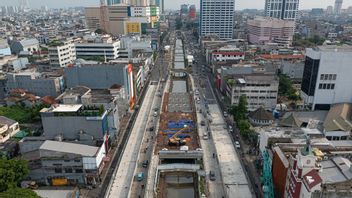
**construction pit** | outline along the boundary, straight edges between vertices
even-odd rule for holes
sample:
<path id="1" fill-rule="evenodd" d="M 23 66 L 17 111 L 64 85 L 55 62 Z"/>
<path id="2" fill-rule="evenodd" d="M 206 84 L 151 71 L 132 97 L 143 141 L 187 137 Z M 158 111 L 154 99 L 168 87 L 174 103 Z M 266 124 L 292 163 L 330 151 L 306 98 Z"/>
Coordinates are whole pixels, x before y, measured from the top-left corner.
<path id="1" fill-rule="evenodd" d="M 205 186 L 204 177 L 205 173 L 202 169 L 203 165 L 203 151 L 200 147 L 200 142 L 198 132 L 196 110 L 191 81 L 188 73 L 185 67 L 184 59 L 179 57 L 184 57 L 182 40 L 176 39 L 175 51 L 174 68 L 170 71 L 171 74 L 166 84 L 163 96 L 155 148 L 154 155 L 158 157 L 158 164 L 155 171 L 154 190 L 155 196 L 159 198 L 174 198 L 179 197 L 188 198 L 201 197 L 200 188 Z"/>

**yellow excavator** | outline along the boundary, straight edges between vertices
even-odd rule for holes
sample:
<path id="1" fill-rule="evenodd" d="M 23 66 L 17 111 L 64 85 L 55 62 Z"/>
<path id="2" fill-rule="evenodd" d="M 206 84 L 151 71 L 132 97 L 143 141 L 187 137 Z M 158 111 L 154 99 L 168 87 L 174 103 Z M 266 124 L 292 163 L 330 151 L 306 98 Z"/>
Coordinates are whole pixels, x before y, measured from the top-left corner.
<path id="1" fill-rule="evenodd" d="M 187 141 L 184 139 L 178 138 L 177 136 L 189 128 L 186 124 L 184 127 L 185 128 L 183 128 L 177 132 L 172 136 L 169 139 L 169 143 L 168 141 L 169 146 L 180 146 L 185 145 Z"/>

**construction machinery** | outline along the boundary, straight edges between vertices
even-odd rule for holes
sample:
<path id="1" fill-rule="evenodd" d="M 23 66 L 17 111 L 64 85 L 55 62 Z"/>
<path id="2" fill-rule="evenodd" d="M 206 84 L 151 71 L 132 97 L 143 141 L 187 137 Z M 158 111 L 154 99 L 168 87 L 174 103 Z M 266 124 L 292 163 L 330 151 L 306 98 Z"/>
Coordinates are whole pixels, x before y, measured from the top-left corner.
<path id="1" fill-rule="evenodd" d="M 180 146 L 185 145 L 187 141 L 184 139 L 177 136 L 186 130 L 190 128 L 186 125 L 185 124 L 184 128 L 183 128 L 170 137 L 169 140 L 168 144 L 171 146 Z"/>

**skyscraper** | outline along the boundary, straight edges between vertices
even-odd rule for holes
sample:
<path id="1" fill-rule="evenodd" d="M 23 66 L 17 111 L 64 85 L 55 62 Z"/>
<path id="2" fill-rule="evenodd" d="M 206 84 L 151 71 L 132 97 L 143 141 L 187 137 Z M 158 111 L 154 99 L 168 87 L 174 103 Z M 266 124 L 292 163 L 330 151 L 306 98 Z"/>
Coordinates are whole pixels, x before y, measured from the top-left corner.
<path id="1" fill-rule="evenodd" d="M 269 17 L 272 17 L 287 20 L 296 20 L 296 19 L 298 12 L 299 4 L 299 0 L 265 0 L 265 15 Z"/>
<path id="2" fill-rule="evenodd" d="M 200 0 L 200 36 L 212 35 L 216 35 L 223 39 L 232 39 L 233 33 L 233 22 L 234 18 L 235 0 Z"/>
<path id="3" fill-rule="evenodd" d="M 107 5 L 111 5 L 118 4 L 122 3 L 122 0 L 107 0 Z"/>
<path id="4" fill-rule="evenodd" d="M 340 14 L 341 13 L 342 3 L 343 5 L 343 0 L 335 0 L 334 13 L 335 14 Z"/>

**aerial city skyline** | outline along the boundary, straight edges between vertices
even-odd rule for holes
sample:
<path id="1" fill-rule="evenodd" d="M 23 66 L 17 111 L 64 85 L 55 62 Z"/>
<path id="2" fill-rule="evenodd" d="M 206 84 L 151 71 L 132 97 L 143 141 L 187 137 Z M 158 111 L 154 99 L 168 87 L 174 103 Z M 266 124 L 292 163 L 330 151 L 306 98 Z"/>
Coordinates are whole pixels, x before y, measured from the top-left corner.
<path id="1" fill-rule="evenodd" d="M 69 0 L 54 1 L 48 2 L 47 0 L 45 4 L 40 0 L 28 0 L 30 6 L 34 8 L 39 8 L 45 5 L 51 8 L 76 7 L 74 6 L 95 6 L 99 4 L 99 0 L 77 0 L 73 1 Z M 300 9 L 323 8 L 327 8 L 327 6 L 334 6 L 336 0 L 300 0 Z M 244 9 L 248 9 L 252 8 L 257 9 L 263 9 L 265 0 L 235 0 L 235 10 Z M 165 9 L 176 9 L 182 4 L 196 4 L 198 9 L 200 0 L 179 0 L 175 1 L 171 0 L 165 0 Z M 5 5 L 9 5 L 18 6 L 18 1 L 7 0 L 3 0 L 0 2 L 0 6 Z M 342 7 L 344 9 L 352 5 L 352 1 L 345 0 Z M 118 0 L 108 0 L 107 3 L 110 2 L 121 2 Z"/>

